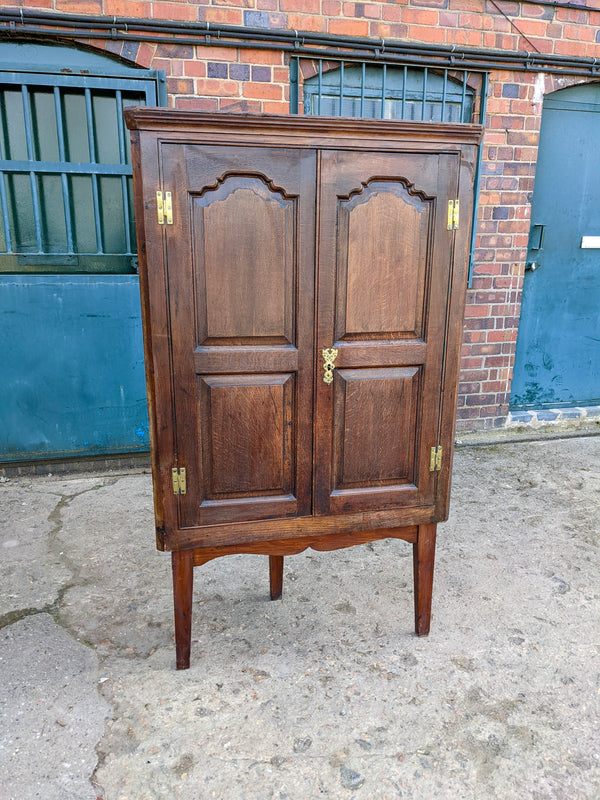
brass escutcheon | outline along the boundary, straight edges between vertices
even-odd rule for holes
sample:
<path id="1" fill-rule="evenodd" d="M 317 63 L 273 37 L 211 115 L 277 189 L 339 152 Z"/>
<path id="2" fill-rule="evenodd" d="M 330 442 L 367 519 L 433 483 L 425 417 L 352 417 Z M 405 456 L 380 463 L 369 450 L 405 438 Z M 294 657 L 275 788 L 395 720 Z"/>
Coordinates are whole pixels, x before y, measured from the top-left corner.
<path id="1" fill-rule="evenodd" d="M 327 384 L 331 384 L 333 380 L 333 371 L 335 368 L 334 361 L 338 354 L 338 350 L 334 348 L 329 349 L 323 349 L 322 353 L 324 361 L 323 365 L 324 371 L 323 381 Z"/>

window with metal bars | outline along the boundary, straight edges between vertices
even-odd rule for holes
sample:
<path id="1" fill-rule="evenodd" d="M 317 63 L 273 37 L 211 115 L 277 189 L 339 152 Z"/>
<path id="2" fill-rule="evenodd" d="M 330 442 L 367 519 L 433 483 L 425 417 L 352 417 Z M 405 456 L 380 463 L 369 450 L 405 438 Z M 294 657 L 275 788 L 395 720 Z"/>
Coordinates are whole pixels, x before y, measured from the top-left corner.
<path id="1" fill-rule="evenodd" d="M 114 65 L 105 57 L 65 48 L 48 46 L 2 45 L 0 51 L 0 272 L 134 273 L 137 266 L 129 142 L 123 119 L 123 109 L 129 106 L 158 104 L 157 73 Z M 28 58 L 27 67 L 18 70 L 14 55 Z M 69 69 L 56 67 L 56 58 L 69 61 Z"/>
<path id="2" fill-rule="evenodd" d="M 469 76 L 467 72 L 455 76 L 449 74 L 449 70 L 434 71 L 426 67 L 419 69 L 405 66 L 362 64 L 327 63 L 324 68 L 323 62 L 319 60 L 316 74 L 303 82 L 304 114 L 452 122 L 472 122 L 476 91 L 468 84 Z"/>

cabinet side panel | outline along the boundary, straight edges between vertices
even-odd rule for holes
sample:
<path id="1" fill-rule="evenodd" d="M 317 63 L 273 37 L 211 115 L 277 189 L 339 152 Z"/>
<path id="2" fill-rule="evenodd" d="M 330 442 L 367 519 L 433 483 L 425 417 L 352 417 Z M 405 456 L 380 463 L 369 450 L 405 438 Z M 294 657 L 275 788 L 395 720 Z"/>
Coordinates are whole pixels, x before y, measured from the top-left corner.
<path id="1" fill-rule="evenodd" d="M 139 272 L 149 424 L 156 536 L 157 547 L 162 550 L 167 547 L 165 539 L 165 523 L 176 518 L 176 506 L 172 494 L 165 490 L 172 465 L 172 455 L 174 448 L 169 375 L 168 319 L 165 286 L 165 266 L 161 228 L 156 223 L 155 191 L 160 184 L 156 137 L 150 132 L 140 132 L 133 130 L 131 134 L 131 145 L 136 228 L 138 247 Z"/>
<path id="2" fill-rule="evenodd" d="M 455 235 L 454 260 L 454 267 L 451 293 L 449 297 L 444 368 L 445 372 L 445 390 L 443 395 L 439 441 L 444 453 L 442 468 L 438 475 L 438 488 L 436 502 L 436 517 L 439 522 L 448 518 L 457 407 L 458 386 L 469 260 L 469 249 L 471 232 L 474 172 L 477 151 L 475 146 L 464 145 L 461 153 L 460 178 L 458 185 L 458 194 L 460 202 L 460 225 Z"/>

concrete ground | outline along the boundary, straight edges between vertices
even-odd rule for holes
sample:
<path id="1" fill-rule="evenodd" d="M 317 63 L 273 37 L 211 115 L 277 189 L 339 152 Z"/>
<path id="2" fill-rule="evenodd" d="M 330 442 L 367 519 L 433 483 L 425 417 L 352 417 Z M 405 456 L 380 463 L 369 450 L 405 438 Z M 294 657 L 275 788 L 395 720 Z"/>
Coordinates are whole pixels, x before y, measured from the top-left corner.
<path id="1" fill-rule="evenodd" d="M 360 798 L 598 800 L 600 795 L 600 436 L 457 449 L 450 520 L 439 527 L 432 632 L 425 640 L 413 635 L 411 546 L 401 541 L 386 541 L 329 553 L 306 552 L 286 559 L 283 602 L 269 602 L 267 557 L 232 555 L 196 569 L 191 670 L 175 671 L 169 556 L 154 550 L 151 480 L 143 471 L 72 476 L 1 479 L 0 488 L 0 677 L 0 800 L 152 800 Z"/>

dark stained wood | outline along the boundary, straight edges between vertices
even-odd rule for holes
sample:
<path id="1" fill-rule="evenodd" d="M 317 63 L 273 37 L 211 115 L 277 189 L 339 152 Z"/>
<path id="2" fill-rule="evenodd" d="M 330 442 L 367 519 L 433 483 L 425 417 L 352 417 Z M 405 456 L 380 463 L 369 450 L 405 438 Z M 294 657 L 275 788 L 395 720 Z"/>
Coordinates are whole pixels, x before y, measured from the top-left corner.
<path id="1" fill-rule="evenodd" d="M 175 628 L 176 648 L 176 663 L 177 669 L 188 669 L 190 662 L 193 584 L 193 552 L 189 550 L 172 552 L 172 566 Z"/>
<path id="2" fill-rule="evenodd" d="M 284 556 L 280 555 L 270 555 L 269 558 L 270 580 L 270 599 L 275 600 L 280 599 L 282 595 L 283 581 Z"/>
<path id="3" fill-rule="evenodd" d="M 225 115 L 142 109 L 125 111 L 131 133 L 158 548 L 172 550 L 178 668 L 189 666 L 193 567 L 232 552 L 269 555 L 271 598 L 282 596 L 283 558 L 306 549 L 331 550 L 392 536 L 413 543 L 416 633 L 424 636 L 429 631 L 436 524 L 447 516 L 460 347 L 466 282 L 473 164 L 481 130 L 478 126 L 282 116 Z M 174 225 L 157 225 L 155 190 L 172 192 Z M 332 385 L 324 383 L 322 349 L 338 349 Z M 447 201 L 461 198 L 460 229 L 447 230 Z M 187 494 L 173 494 L 171 469 L 187 468 Z M 429 470 L 429 451 L 439 444 L 445 449 L 441 472 Z"/>
<path id="4" fill-rule="evenodd" d="M 206 483 L 205 500 L 216 500 L 220 498 L 271 494 L 290 494 L 293 488 L 292 481 L 293 397 L 294 391 L 292 375 L 268 375 L 206 376 L 202 378 L 200 436 L 203 443 L 204 471 Z"/>
<path id="5" fill-rule="evenodd" d="M 287 373 L 297 372 L 298 368 L 298 350 L 291 346 L 286 347 L 268 346 L 232 346 L 221 346 L 219 347 L 199 347 L 194 350 L 194 367 L 197 374 L 230 374 L 234 372 L 238 374 L 281 371 Z"/>
<path id="6" fill-rule="evenodd" d="M 424 362 L 427 354 L 427 344 L 421 340 L 406 340 L 399 336 L 399 340 L 381 340 L 375 339 L 364 344 L 357 340 L 346 343 L 342 341 L 335 341 L 338 352 L 335 362 L 335 369 L 347 367 L 357 368 L 373 366 L 373 347 L 379 348 L 377 356 L 378 366 L 382 367 L 387 366 L 400 367 L 405 366 L 410 367 Z M 386 347 L 379 347 L 380 343 Z"/>
<path id="7" fill-rule="evenodd" d="M 455 428 L 463 323 L 464 317 L 469 264 L 470 226 L 462 224 L 455 233 L 452 286 L 447 301 L 446 329 L 444 335 L 446 343 L 446 352 L 444 364 L 444 389 L 440 411 L 439 445 L 443 447 L 444 457 L 442 467 L 437 479 L 436 508 L 435 515 L 437 523 L 448 520 L 452 465 L 455 440 Z M 466 211 L 471 214 L 473 200 L 472 191 L 472 168 L 467 159 L 462 159 L 459 192 L 461 215 Z"/>
<path id="8" fill-rule="evenodd" d="M 430 627 L 433 580 L 436 534 L 437 524 L 419 525 L 417 541 L 413 545 L 414 595 L 415 619 L 415 631 L 418 636 L 428 635 Z"/>
<path id="9" fill-rule="evenodd" d="M 319 265 L 317 295 L 317 349 L 338 348 L 342 354 L 331 386 L 318 379 L 315 388 L 315 463 L 313 479 L 314 508 L 317 514 L 345 513 L 392 507 L 416 507 L 435 503 L 436 475 L 430 471 L 426 455 L 437 442 L 442 388 L 447 297 L 451 284 L 453 231 L 447 231 L 447 200 L 456 196 L 460 162 L 457 155 L 442 153 L 368 153 L 351 151 L 323 152 L 319 200 Z M 383 380 L 382 366 L 411 367 L 404 380 Z M 352 480 L 343 480 L 344 465 L 352 461 Z M 393 439 L 380 442 L 379 437 L 391 433 Z M 391 432 L 383 420 L 394 419 Z M 353 441 L 350 458 L 344 455 Z M 363 395 L 353 404 L 352 395 Z M 357 383 L 348 389 L 350 377 Z M 355 347 L 361 358 L 354 360 Z"/>
<path id="10" fill-rule="evenodd" d="M 172 388 L 178 459 L 187 468 L 188 492 L 179 501 L 179 526 L 186 527 L 296 516 L 311 513 L 312 436 L 314 245 L 314 188 L 315 154 L 309 151 L 285 151 L 254 148 L 251 154 L 245 148 L 165 143 L 160 155 L 164 183 L 173 186 L 174 225 L 165 230 L 173 365 L 178 365 Z"/>
<path id="11" fill-rule="evenodd" d="M 441 145 L 445 151 L 479 145 L 483 132 L 482 126 L 451 123 L 430 123 L 377 119 L 336 118 L 287 115 L 228 114 L 224 121 L 224 114 L 189 111 L 176 111 L 155 107 L 124 109 L 125 122 L 130 130 L 141 130 L 159 135 L 171 141 L 197 139 L 199 132 L 205 141 L 228 140 L 238 143 L 243 140 L 245 144 L 271 145 L 277 147 L 300 146 L 335 150 L 351 147 L 379 150 L 383 146 L 390 150 L 439 150 Z"/>
<path id="12" fill-rule="evenodd" d="M 337 370 L 335 374 L 337 384 L 334 401 L 334 438 L 333 449 L 335 460 L 333 491 L 362 487 L 370 487 L 413 483 L 414 469 L 417 402 L 419 391 L 420 370 L 416 367 L 401 368 Z"/>
<path id="13" fill-rule="evenodd" d="M 411 194 L 404 182 L 371 180 L 353 191 L 348 199 L 338 197 L 336 340 L 420 336 L 423 307 L 424 280 L 426 271 L 433 199 Z"/>
<path id="14" fill-rule="evenodd" d="M 162 231 L 145 212 L 145 198 L 151 197 L 160 181 L 154 142 L 151 137 L 141 136 L 136 129 L 131 132 L 134 195 L 141 303 L 149 426 L 152 473 L 154 492 L 154 506 L 156 541 L 158 549 L 170 549 L 165 540 L 165 524 L 177 519 L 177 504 L 174 495 L 166 490 L 168 478 L 172 467 L 172 455 L 175 448 L 170 391 L 165 391 L 165 384 L 170 372 L 170 348 L 168 334 L 167 301 L 163 259 L 154 257 L 148 258 L 148 253 L 154 254 L 163 250 Z M 156 212 L 156 204 L 152 203 L 152 210 Z"/>
<path id="15" fill-rule="evenodd" d="M 216 343 L 220 340 L 249 342 L 260 340 L 282 341 L 291 344 L 294 330 L 294 296 L 295 198 L 285 196 L 284 190 L 269 186 L 263 177 L 228 175 L 218 179 L 216 186 L 205 189 L 202 194 L 191 198 L 193 226 L 194 261 L 201 267 L 196 271 L 197 291 L 204 312 L 198 316 L 200 328 L 197 344 Z"/>
<path id="16" fill-rule="evenodd" d="M 165 527 L 161 535 L 171 550 L 204 547 L 209 544 L 219 547 L 233 545 L 245 546 L 250 543 L 261 541 L 272 547 L 280 540 L 284 546 L 288 540 L 303 536 L 325 538 L 330 534 L 339 533 L 350 538 L 355 532 L 369 529 L 375 532 L 385 529 L 393 529 L 408 525 L 425 524 L 436 520 L 435 509 L 432 505 L 416 508 L 396 508 L 350 514 L 343 514 L 275 519 L 256 522 L 230 523 L 201 528 L 180 529 L 173 532 Z"/>
<path id="17" fill-rule="evenodd" d="M 277 540 L 270 542 L 263 542 L 259 541 L 245 544 L 213 547 L 209 546 L 193 550 L 194 566 L 200 566 L 215 558 L 225 555 L 238 554 L 280 555 L 282 556 L 298 554 L 309 548 L 322 552 L 335 550 L 384 539 L 393 538 L 412 543 L 417 542 L 418 526 L 407 526 L 400 528 L 355 531 L 351 533 L 332 533 L 321 535 L 301 536 L 286 540 Z"/>

